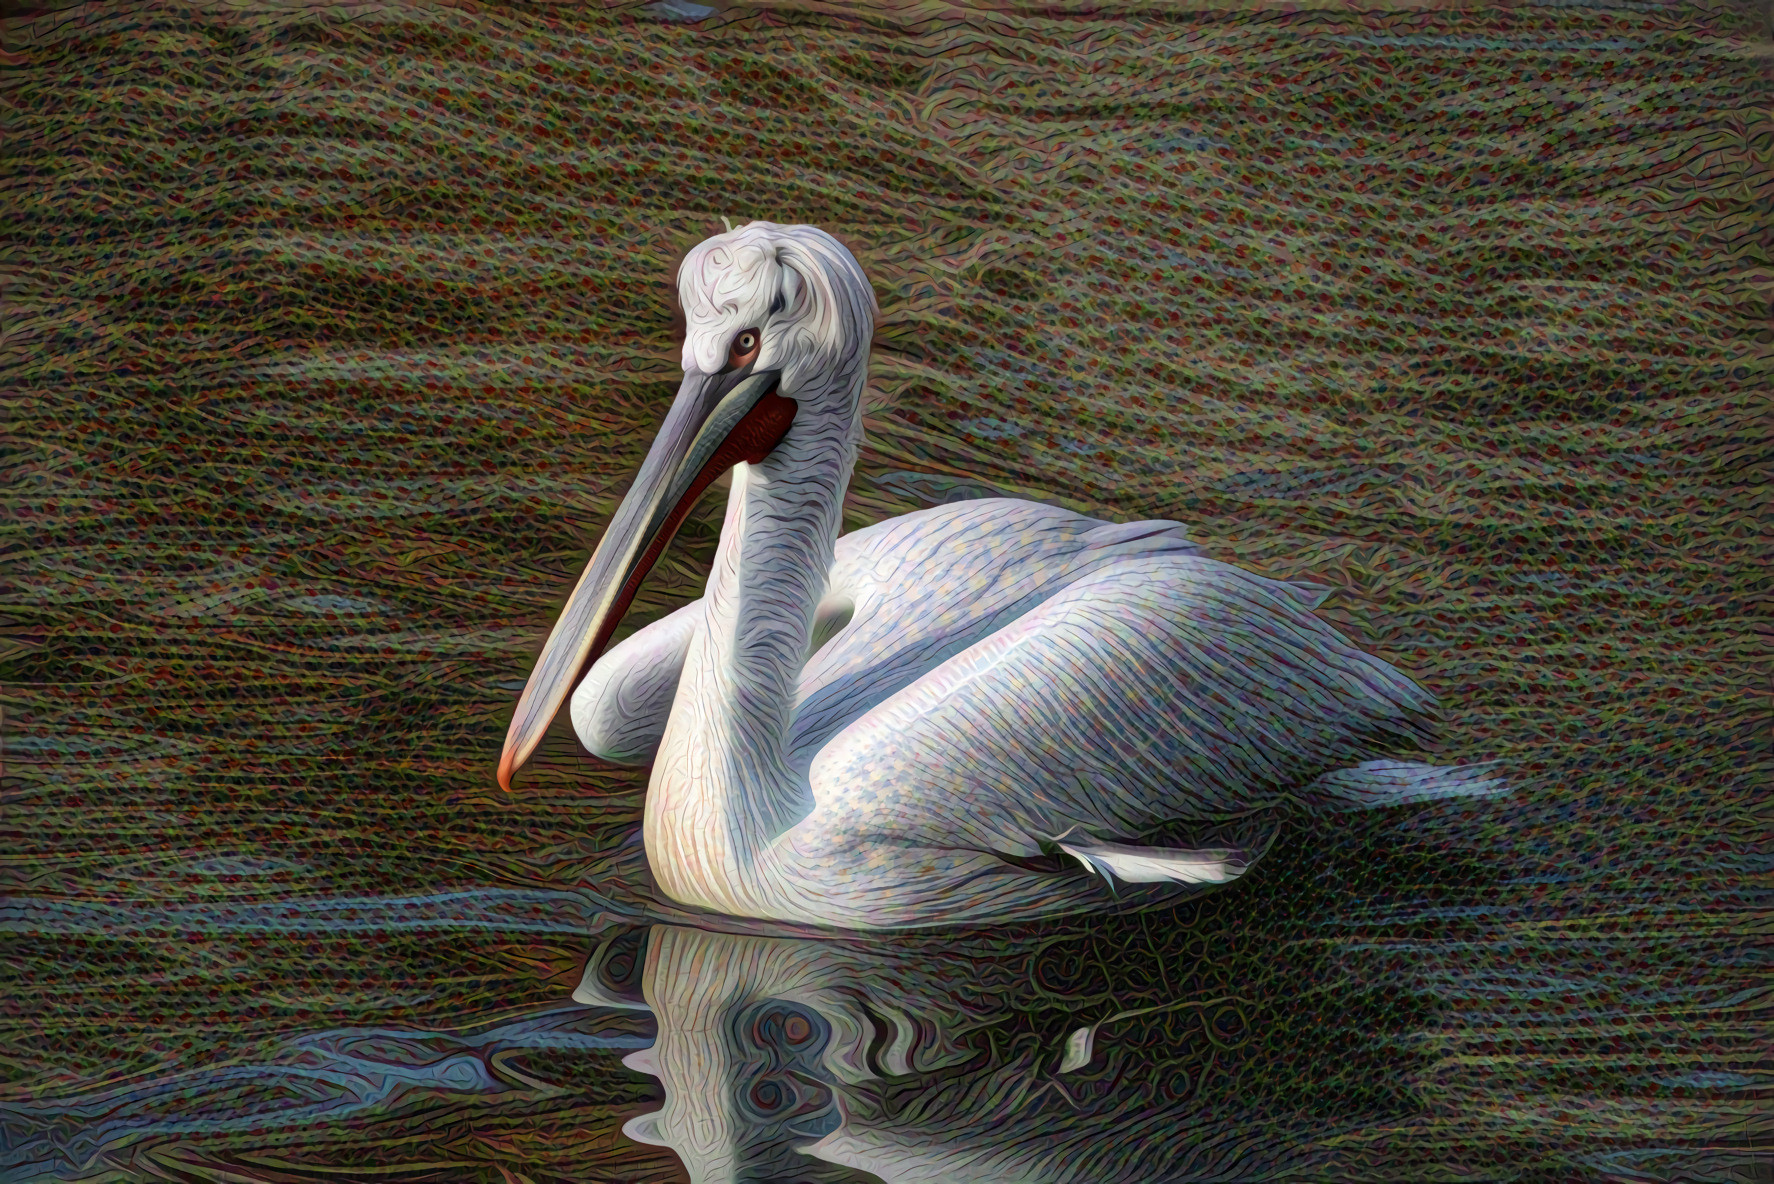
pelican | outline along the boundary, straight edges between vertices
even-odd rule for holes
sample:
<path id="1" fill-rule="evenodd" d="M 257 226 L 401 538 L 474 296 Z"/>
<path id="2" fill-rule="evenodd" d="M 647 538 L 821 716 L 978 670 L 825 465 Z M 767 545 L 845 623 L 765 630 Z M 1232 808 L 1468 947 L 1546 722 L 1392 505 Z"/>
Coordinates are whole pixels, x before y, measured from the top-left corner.
<path id="1" fill-rule="evenodd" d="M 1233 880 L 1258 851 L 1174 845 L 1156 833 L 1177 822 L 1226 820 L 1294 801 L 1350 808 L 1501 791 L 1482 771 L 1391 760 L 1429 737 L 1435 702 L 1400 671 L 1358 649 L 1311 614 L 1324 590 L 1265 578 L 1207 557 L 1172 521 L 1113 523 L 1010 498 L 962 502 L 888 520 L 839 539 L 842 502 L 860 443 L 868 351 L 879 309 L 859 263 L 834 237 L 815 227 L 754 222 L 701 242 L 681 263 L 677 285 L 686 320 L 682 384 L 657 437 L 548 639 L 514 712 L 497 776 L 506 789 L 568 697 L 576 734 L 593 754 L 652 766 L 642 822 L 645 853 L 660 890 L 681 904 L 727 914 L 851 930 L 990 923 L 1127 905 Z M 699 496 L 731 469 L 725 521 L 704 596 L 603 653 L 638 587 Z"/>

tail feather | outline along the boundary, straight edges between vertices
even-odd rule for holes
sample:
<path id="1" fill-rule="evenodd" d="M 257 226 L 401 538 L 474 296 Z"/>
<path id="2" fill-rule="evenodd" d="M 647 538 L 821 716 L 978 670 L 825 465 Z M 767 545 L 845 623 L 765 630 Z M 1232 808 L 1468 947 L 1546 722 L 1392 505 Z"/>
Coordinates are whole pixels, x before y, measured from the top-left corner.
<path id="1" fill-rule="evenodd" d="M 1420 763 L 1378 760 L 1324 774 L 1303 788 L 1301 795 L 1305 800 L 1335 810 L 1370 809 L 1453 797 L 1491 797 L 1508 793 L 1509 785 L 1498 773 L 1500 762 L 1453 766 L 1437 766 Z"/>
<path id="2" fill-rule="evenodd" d="M 1253 860 L 1249 852 L 1231 849 L 1172 849 L 1097 842 L 1074 827 L 1053 840 L 1059 848 L 1079 861 L 1087 871 L 1102 877 L 1113 890 L 1117 883 L 1150 883 L 1219 884 L 1238 878 Z"/>

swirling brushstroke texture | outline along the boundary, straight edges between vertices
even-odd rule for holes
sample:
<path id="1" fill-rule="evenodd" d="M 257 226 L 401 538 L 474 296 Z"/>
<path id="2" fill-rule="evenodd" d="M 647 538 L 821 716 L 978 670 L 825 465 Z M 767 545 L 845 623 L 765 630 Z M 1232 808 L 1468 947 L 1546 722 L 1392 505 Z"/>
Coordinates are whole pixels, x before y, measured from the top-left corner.
<path id="1" fill-rule="evenodd" d="M 9 19 L 5 41 L 4 619 L 0 664 L 8 875 L 7 1144 L 45 1148 L 31 1172 L 116 1179 L 190 1171 L 272 1181 L 326 1168 L 390 1179 L 655 1179 L 674 1167 L 615 1133 L 652 1087 L 602 1051 L 530 1063 L 497 1099 L 364 1107 L 331 1125 L 228 1122 L 252 1104 L 223 1089 L 193 1095 L 210 1128 L 112 1124 L 98 1143 L 38 1138 L 43 1098 L 78 1107 L 206 1065 L 273 1064 L 307 1035 L 343 1029 L 430 1031 L 553 1009 L 575 982 L 584 943 L 565 931 L 623 896 L 641 781 L 578 757 L 563 727 L 513 797 L 490 781 L 512 694 L 669 398 L 677 351 L 668 283 L 676 257 L 730 216 L 830 226 L 880 286 L 867 447 L 847 511 L 852 526 L 982 485 L 1122 519 L 1178 518 L 1213 553 L 1272 575 L 1335 585 L 1325 616 L 1450 705 L 1450 760 L 1494 755 L 1525 774 L 1510 802 L 1478 824 L 1444 812 L 1347 831 L 1314 904 L 1263 921 L 1338 973 L 1429 1001 L 1389 1031 L 1416 1108 L 1337 1139 L 1358 1178 L 1728 1178 L 1766 1122 L 1753 1101 L 1767 1016 L 1750 931 L 1764 916 L 1766 720 L 1765 557 L 1768 90 L 1748 10 L 1632 4 L 1494 10 L 1164 15 L 1168 5 L 1066 13 L 785 4 L 672 22 L 642 11 L 409 4 L 304 7 L 242 3 L 95 5 Z M 698 592 L 721 515 L 710 500 L 639 596 L 640 620 Z M 1276 958 L 1277 1042 L 1308 1055 L 1337 1024 Z"/>

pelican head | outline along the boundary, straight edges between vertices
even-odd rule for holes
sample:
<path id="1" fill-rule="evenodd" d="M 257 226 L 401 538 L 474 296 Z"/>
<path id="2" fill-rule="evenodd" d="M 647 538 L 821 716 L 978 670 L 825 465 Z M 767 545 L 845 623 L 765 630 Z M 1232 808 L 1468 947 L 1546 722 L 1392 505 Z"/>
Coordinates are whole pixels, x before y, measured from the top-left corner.
<path id="1" fill-rule="evenodd" d="M 681 358 L 685 376 L 660 433 L 558 620 L 517 705 L 497 775 L 502 787 L 535 749 L 564 700 L 604 650 L 641 583 L 699 497 L 718 476 L 737 465 L 768 465 L 773 457 L 790 456 L 798 469 L 830 470 L 841 487 L 859 439 L 868 347 L 878 312 L 872 290 L 854 256 L 831 235 L 813 226 L 753 222 L 698 244 L 678 269 L 679 298 L 688 324 Z"/>
<path id="2" fill-rule="evenodd" d="M 781 393 L 796 401 L 807 415 L 845 424 L 854 419 L 861 388 L 839 380 L 854 378 L 862 371 L 877 312 L 872 289 L 853 255 L 829 233 L 812 226 L 755 222 L 701 242 L 685 258 L 678 272 L 679 299 L 688 324 L 681 358 L 686 383 L 739 373 L 778 375 Z"/>

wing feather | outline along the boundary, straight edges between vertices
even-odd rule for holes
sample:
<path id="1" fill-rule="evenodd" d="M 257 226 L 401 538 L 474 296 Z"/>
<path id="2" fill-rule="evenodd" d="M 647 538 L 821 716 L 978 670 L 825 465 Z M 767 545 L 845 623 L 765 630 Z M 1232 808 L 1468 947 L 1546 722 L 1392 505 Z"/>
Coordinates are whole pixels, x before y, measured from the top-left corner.
<path id="1" fill-rule="evenodd" d="M 962 651 L 852 722 L 819 751 L 809 770 L 817 806 L 811 829 L 863 841 L 872 836 L 944 847 L 965 836 L 1005 855 L 1030 856 L 1069 827 L 1081 826 L 1100 840 L 1135 837 L 1166 821 L 1219 815 L 1270 801 L 1324 773 L 1413 746 L 1427 736 L 1434 701 L 1404 675 L 1348 642 L 1308 612 L 1299 590 L 1199 556 L 1181 554 L 1115 561 L 1080 578 L 1010 624 Z"/>
<path id="2" fill-rule="evenodd" d="M 1179 523 L 1158 521 L 1113 524 L 1040 503 L 1005 499 L 987 499 L 946 505 L 884 521 L 840 538 L 826 596 L 816 610 L 814 650 L 802 674 L 791 748 L 803 762 L 842 727 L 960 650 L 1009 623 L 1082 574 L 1127 556 L 1198 552 Z M 671 711 L 689 638 L 702 604 L 700 599 L 639 630 L 601 657 L 570 700 L 574 729 L 589 751 L 616 764 L 645 765 L 653 759 Z"/>

